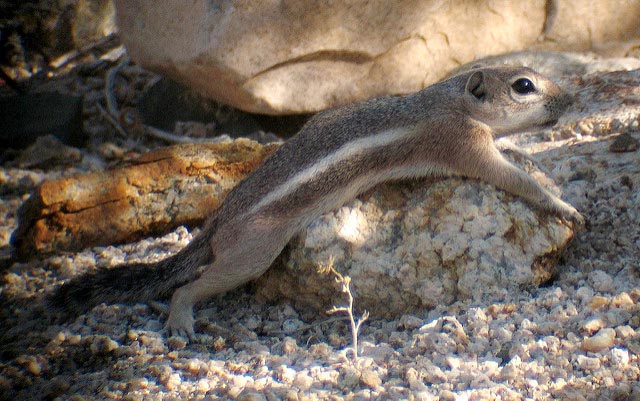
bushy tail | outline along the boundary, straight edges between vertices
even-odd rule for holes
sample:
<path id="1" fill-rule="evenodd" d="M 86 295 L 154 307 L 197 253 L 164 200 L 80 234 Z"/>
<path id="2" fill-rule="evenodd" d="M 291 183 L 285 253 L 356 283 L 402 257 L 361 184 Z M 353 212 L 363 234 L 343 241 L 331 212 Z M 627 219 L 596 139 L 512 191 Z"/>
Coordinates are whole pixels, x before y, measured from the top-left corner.
<path id="1" fill-rule="evenodd" d="M 71 318 L 88 311 L 102 302 L 111 303 L 131 303 L 156 299 L 169 296 L 175 288 L 193 280 L 201 273 L 198 268 L 213 261 L 213 257 L 209 243 L 209 236 L 203 230 L 189 245 L 175 255 L 159 262 L 150 264 L 137 264 L 121 265 L 111 268 L 102 268 L 75 278 L 62 286 L 48 298 L 48 306 L 55 311 L 62 312 L 65 319 Z"/>

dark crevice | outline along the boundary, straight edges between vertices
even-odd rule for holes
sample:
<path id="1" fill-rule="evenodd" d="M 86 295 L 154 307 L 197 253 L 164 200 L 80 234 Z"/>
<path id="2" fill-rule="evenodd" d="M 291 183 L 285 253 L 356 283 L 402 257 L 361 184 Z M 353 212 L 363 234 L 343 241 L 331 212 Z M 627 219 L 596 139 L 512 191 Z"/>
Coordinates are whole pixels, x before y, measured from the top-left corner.
<path id="1" fill-rule="evenodd" d="M 557 7 L 556 0 L 547 0 L 545 6 L 545 20 L 543 26 L 542 34 L 547 35 L 552 28 L 557 14 Z"/>
<path id="2" fill-rule="evenodd" d="M 364 52 L 341 50 L 323 50 L 308 54 L 307 54 L 275 64 L 262 71 L 255 74 L 249 79 L 252 80 L 260 76 L 289 65 L 317 61 L 341 61 L 346 63 L 361 64 L 372 61 L 374 57 Z"/>

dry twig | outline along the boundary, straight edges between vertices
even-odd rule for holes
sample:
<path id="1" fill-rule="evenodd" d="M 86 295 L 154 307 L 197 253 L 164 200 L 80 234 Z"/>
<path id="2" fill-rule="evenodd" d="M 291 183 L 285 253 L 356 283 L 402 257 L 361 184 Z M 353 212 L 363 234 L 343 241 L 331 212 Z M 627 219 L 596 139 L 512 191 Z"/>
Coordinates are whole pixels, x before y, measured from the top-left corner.
<path id="1" fill-rule="evenodd" d="M 334 275 L 337 283 L 341 284 L 341 291 L 347 294 L 348 302 L 346 306 L 339 307 L 333 306 L 327 313 L 331 314 L 340 312 L 348 314 L 351 328 L 352 340 L 352 346 L 354 354 L 353 358 L 356 362 L 358 358 L 358 337 L 361 326 L 369 317 L 369 313 L 365 310 L 360 318 L 356 319 L 354 312 L 354 298 L 350 286 L 351 278 L 348 276 L 344 276 L 334 269 L 333 260 L 330 260 L 326 267 L 322 269 L 322 272 L 330 273 Z"/>

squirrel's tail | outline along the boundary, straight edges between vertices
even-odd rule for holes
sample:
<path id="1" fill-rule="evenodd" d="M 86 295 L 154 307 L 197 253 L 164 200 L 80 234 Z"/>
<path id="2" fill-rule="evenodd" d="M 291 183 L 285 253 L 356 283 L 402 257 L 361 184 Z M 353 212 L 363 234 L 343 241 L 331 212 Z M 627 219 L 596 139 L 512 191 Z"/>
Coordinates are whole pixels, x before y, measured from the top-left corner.
<path id="1" fill-rule="evenodd" d="M 203 230 L 191 243 L 175 255 L 157 263 L 145 264 L 138 263 L 118 266 L 111 268 L 101 268 L 95 271 L 76 277 L 56 290 L 47 300 L 48 306 L 54 311 L 61 312 L 65 319 L 71 318 L 86 312 L 102 302 L 111 303 L 131 303 L 152 300 L 169 296 L 175 288 L 194 280 L 200 274 L 199 267 L 212 262 L 213 257 L 211 248 L 209 244 L 210 236 Z"/>

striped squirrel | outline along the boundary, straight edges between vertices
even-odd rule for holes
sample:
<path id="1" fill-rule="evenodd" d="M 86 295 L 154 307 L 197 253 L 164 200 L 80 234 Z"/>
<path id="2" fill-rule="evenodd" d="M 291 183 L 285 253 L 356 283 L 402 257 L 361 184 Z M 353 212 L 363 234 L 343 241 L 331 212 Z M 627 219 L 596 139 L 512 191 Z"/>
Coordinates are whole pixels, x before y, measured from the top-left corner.
<path id="1" fill-rule="evenodd" d="M 578 224 L 583 224 L 584 220 L 577 210 L 543 188 L 526 173 L 505 160 L 493 140 L 521 130 L 553 123 L 570 103 L 570 98 L 551 81 L 528 68 L 503 67 L 474 70 L 438 83 L 408 96 L 379 98 L 320 113 L 314 117 L 292 138 L 234 188 L 189 245 L 175 255 L 157 263 L 124 265 L 109 269 L 104 268 L 73 279 L 59 288 L 49 300 L 50 304 L 72 314 L 84 312 L 100 302 L 114 303 L 147 301 L 173 294 L 165 327 L 172 335 L 194 337 L 193 309 L 196 303 L 232 289 L 263 274 L 292 237 L 321 215 L 335 209 L 381 182 L 428 176 L 458 175 L 483 180 L 522 198 L 539 208 L 553 212 Z"/>

